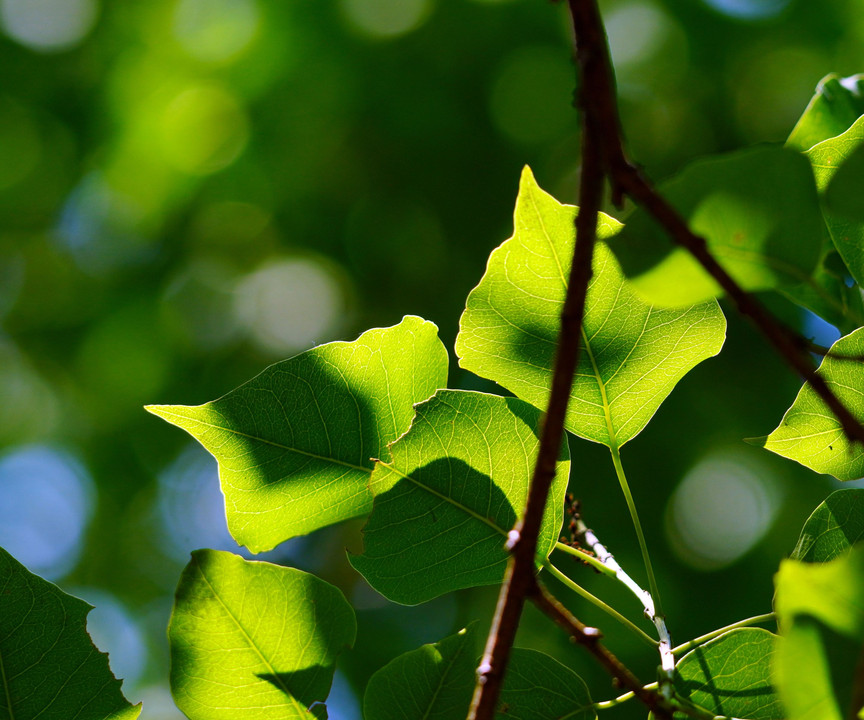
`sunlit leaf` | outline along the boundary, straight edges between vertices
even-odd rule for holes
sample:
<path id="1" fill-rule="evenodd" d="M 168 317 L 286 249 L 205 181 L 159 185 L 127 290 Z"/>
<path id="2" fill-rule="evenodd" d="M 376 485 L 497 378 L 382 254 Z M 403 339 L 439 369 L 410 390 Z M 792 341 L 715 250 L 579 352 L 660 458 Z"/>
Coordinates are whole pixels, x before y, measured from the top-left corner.
<path id="1" fill-rule="evenodd" d="M 718 715 L 755 720 L 781 720 L 785 718 L 784 710 L 770 680 L 770 671 L 775 639 L 773 634 L 763 629 L 746 628 L 731 631 L 687 653 L 678 663 L 675 686 L 682 696 Z"/>
<path id="2" fill-rule="evenodd" d="M 116 679 L 109 668 L 107 655 L 98 651 L 87 632 L 87 615 L 92 608 L 86 602 L 65 593 L 51 583 L 31 573 L 0 547 L 0 689 L 0 720 L 15 720 L 133 720 L 140 715 L 141 705 L 132 706 L 121 693 L 121 681 Z"/>
<path id="3" fill-rule="evenodd" d="M 435 644 L 426 645 L 397 657 L 373 676 L 367 686 L 364 702 L 364 717 L 368 720 L 403 720 L 417 718 L 432 720 L 465 720 L 475 684 L 477 660 L 477 641 L 475 628 L 470 627 Z M 544 653 L 527 649 L 513 648 L 495 714 L 496 720 L 548 720 L 552 718 L 566 718 L 570 720 L 593 720 L 597 717 L 587 688 L 581 678 L 566 667 Z"/>
<path id="4" fill-rule="evenodd" d="M 864 448 L 859 444 L 850 443 L 837 419 L 809 384 L 805 384 L 778 426 L 768 437 L 761 441 L 766 449 L 798 462 L 817 472 L 830 474 L 841 480 L 852 480 L 864 476 Z M 817 371 L 836 395 L 857 418 L 864 420 L 864 373 L 861 369 L 861 362 L 853 358 L 864 355 L 864 329 L 860 329 L 840 339 L 833 345 Z"/>
<path id="5" fill-rule="evenodd" d="M 844 162 L 854 154 L 857 148 L 861 147 L 864 140 L 864 117 L 861 117 L 841 135 L 818 144 L 810 149 L 805 155 L 811 163 L 818 188 L 821 194 L 826 192 Z M 825 220 L 832 240 L 853 278 L 860 284 L 864 283 L 864 224 L 838 215 L 826 207 L 824 211 Z"/>
<path id="6" fill-rule="evenodd" d="M 859 544 L 846 553 L 827 563 L 806 563 L 793 560 L 784 560 L 775 579 L 776 590 L 775 604 L 781 635 L 775 656 L 774 680 L 787 711 L 788 720 L 842 720 L 855 716 L 864 701 L 864 679 L 860 674 L 862 646 L 864 642 L 864 545 Z"/>
<path id="7" fill-rule="evenodd" d="M 500 582 L 508 556 L 503 544 L 524 506 L 537 452 L 540 412 L 521 400 L 465 391 L 441 390 L 430 400 L 418 405 L 411 429 L 390 447 L 392 462 L 376 464 L 370 485 L 375 497 L 373 511 L 363 531 L 364 553 L 350 558 L 353 565 L 376 590 L 392 601 L 415 605 L 452 590 Z M 562 442 L 556 473 L 539 536 L 538 556 L 545 558 L 556 542 L 562 521 L 563 501 L 569 474 L 569 450 Z"/>
<path id="8" fill-rule="evenodd" d="M 725 338 L 725 319 L 714 300 L 691 308 L 655 309 L 638 298 L 627 286 L 611 253 L 603 242 L 597 244 L 584 322 L 583 350 L 572 390 L 565 427 L 579 436 L 610 446 L 621 446 L 641 431 L 682 376 L 701 361 L 719 352 Z M 529 169 L 524 169 L 514 219 L 515 235 L 492 253 L 482 282 L 470 293 L 455 346 L 462 367 L 494 381 L 535 406 L 545 409 L 548 399 L 561 314 L 573 249 L 575 207 L 560 204 L 539 188 Z M 597 232 L 602 239 L 611 236 L 622 226 L 603 214 Z"/>
<path id="9" fill-rule="evenodd" d="M 695 162 L 670 181 L 660 186 L 659 191 L 686 220 L 692 231 L 706 239 L 709 251 L 740 286 L 751 291 L 768 289 L 799 284 L 811 276 L 820 257 L 825 228 L 812 171 L 806 159 L 798 152 L 778 146 L 762 146 Z M 638 207 L 610 245 L 637 291 L 649 301 L 663 305 L 683 305 L 701 301 L 722 294 L 720 286 L 685 249 L 673 243 L 665 231 L 647 211 Z"/>
<path id="10" fill-rule="evenodd" d="M 433 324 L 409 315 L 397 327 L 369 330 L 354 341 L 328 343 L 276 364 L 222 398 L 199 406 L 150 406 L 146 409 L 189 432 L 218 460 L 229 528 L 234 538 L 254 552 L 266 550 L 287 539 L 370 511 L 372 498 L 367 488 L 374 458 L 386 458 L 386 445 L 407 430 L 414 415 L 413 404 L 426 399 L 446 383 L 448 359 Z"/>
<path id="11" fill-rule="evenodd" d="M 180 578 L 169 628 L 171 655 L 171 689 L 178 707 L 192 720 L 231 720 L 254 717 L 258 720 L 313 719 L 330 691 L 336 657 L 354 642 L 357 629 L 353 610 L 338 589 L 306 572 L 261 562 L 250 562 L 225 551 L 197 550 Z"/>
<path id="12" fill-rule="evenodd" d="M 835 491 L 822 503 L 818 506 L 806 522 L 791 558 L 806 562 L 827 562 L 839 556 L 864 537 L 864 489 L 850 488 Z"/>
<path id="13" fill-rule="evenodd" d="M 793 149 L 804 151 L 827 139 L 842 134 L 864 113 L 864 76 L 858 75 L 843 78 L 833 73 L 823 78 L 819 83 L 813 97 L 787 140 L 787 146 Z"/>

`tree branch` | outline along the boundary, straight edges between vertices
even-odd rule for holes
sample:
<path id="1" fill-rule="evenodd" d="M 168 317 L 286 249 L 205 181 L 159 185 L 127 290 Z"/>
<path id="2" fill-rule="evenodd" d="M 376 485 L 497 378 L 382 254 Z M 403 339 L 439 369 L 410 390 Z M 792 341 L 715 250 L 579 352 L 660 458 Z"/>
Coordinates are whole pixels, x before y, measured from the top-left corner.
<path id="1" fill-rule="evenodd" d="M 580 339 L 588 284 L 591 276 L 597 222 L 603 187 L 603 172 L 596 134 L 597 129 L 586 112 L 582 138 L 582 162 L 579 212 L 576 218 L 576 241 L 563 310 L 548 407 L 543 424 L 538 455 L 522 517 L 509 535 L 507 546 L 511 553 L 483 657 L 478 670 L 478 679 L 468 716 L 469 720 L 492 720 L 526 596 L 535 592 L 537 588 L 535 556 L 538 536 L 563 437 L 565 417 L 573 379 L 580 352 Z M 581 64 L 588 60 L 577 46 L 577 61 Z M 582 92 L 579 103 L 584 113 L 587 98 Z"/>
<path id="2" fill-rule="evenodd" d="M 838 398 L 821 376 L 816 374 L 816 367 L 809 355 L 807 341 L 779 322 L 752 296 L 740 287 L 710 253 L 705 239 L 692 232 L 678 212 L 661 196 L 628 159 L 624 150 L 615 92 L 614 76 L 603 24 L 596 0 L 568 0 L 577 46 L 581 43 L 594 61 L 581 67 L 582 94 L 590 94 L 591 102 L 584 110 L 592 118 L 586 117 L 586 127 L 592 123 L 597 129 L 605 168 L 613 189 L 613 198 L 618 206 L 623 195 L 628 195 L 654 217 L 666 230 L 673 241 L 688 250 L 733 301 L 741 314 L 749 318 L 789 365 L 805 379 L 833 413 L 850 442 L 864 442 L 864 427 Z"/>

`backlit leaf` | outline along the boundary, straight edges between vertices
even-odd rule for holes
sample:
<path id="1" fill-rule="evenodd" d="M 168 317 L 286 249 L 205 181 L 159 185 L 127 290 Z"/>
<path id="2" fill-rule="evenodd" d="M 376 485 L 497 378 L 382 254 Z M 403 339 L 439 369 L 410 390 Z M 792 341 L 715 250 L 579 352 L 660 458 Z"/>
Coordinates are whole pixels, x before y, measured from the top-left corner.
<path id="1" fill-rule="evenodd" d="M 132 706 L 121 693 L 121 681 L 116 679 L 109 668 L 108 657 L 94 646 L 87 632 L 86 616 L 92 608 L 85 602 L 63 592 L 55 585 L 31 573 L 0 547 L 0 689 L 0 720 L 133 720 L 140 715 L 141 705 Z"/>
<path id="2" fill-rule="evenodd" d="M 800 284 L 812 275 L 820 257 L 825 230 L 812 170 L 801 153 L 779 146 L 763 146 L 698 161 L 685 168 L 678 176 L 660 186 L 659 191 L 686 220 L 692 231 L 706 240 L 709 251 L 742 288 L 753 291 Z M 667 306 L 694 303 L 722 294 L 720 286 L 687 251 L 670 240 L 666 232 L 647 211 L 637 207 L 611 245 L 625 273 L 639 293 L 651 302 Z"/>
<path id="3" fill-rule="evenodd" d="M 812 165 L 818 189 L 822 194 L 827 191 L 839 168 L 861 146 L 864 139 L 864 117 L 861 117 L 841 135 L 818 144 L 810 149 L 806 155 Z M 853 278 L 860 284 L 864 283 L 864 224 L 838 215 L 826 207 L 824 211 L 825 220 L 832 240 Z"/>
<path id="4" fill-rule="evenodd" d="M 787 140 L 787 147 L 798 150 L 804 151 L 825 140 L 843 134 L 864 112 L 864 76 L 858 75 L 843 78 L 833 73 L 821 79 L 813 97 Z"/>
<path id="5" fill-rule="evenodd" d="M 507 558 L 504 542 L 524 506 L 537 452 L 540 412 L 521 400 L 465 391 L 443 390 L 416 408 L 416 418 L 408 432 L 389 447 L 393 461 L 377 463 L 370 484 L 375 497 L 374 508 L 363 531 L 364 553 L 350 558 L 352 564 L 376 590 L 392 601 L 413 605 L 457 589 L 501 582 Z M 568 444 L 562 443 L 557 469 L 540 532 L 537 555 L 547 557 L 558 538 L 569 471 Z"/>
<path id="6" fill-rule="evenodd" d="M 770 679 L 771 661 L 774 649 L 775 636 L 766 630 L 755 628 L 746 628 L 731 631 L 687 653 L 678 663 L 675 686 L 682 696 L 718 715 L 755 720 L 782 720 L 786 716 Z"/>
<path id="7" fill-rule="evenodd" d="M 805 384 L 778 426 L 763 442 L 766 449 L 798 462 L 817 472 L 830 474 L 841 480 L 852 480 L 864 476 L 864 448 L 859 444 L 852 445 L 846 437 L 839 422 L 809 384 Z M 845 405 L 860 420 L 864 420 L 864 374 L 859 361 L 853 359 L 833 358 L 832 354 L 848 357 L 864 355 L 864 329 L 859 329 L 837 341 L 823 360 L 817 372 Z"/>
<path id="8" fill-rule="evenodd" d="M 426 399 L 446 383 L 448 359 L 433 324 L 408 315 L 397 327 L 369 330 L 353 342 L 335 342 L 317 347 L 274 365 L 220 399 L 200 406 L 150 406 L 146 409 L 189 432 L 218 460 L 222 489 L 225 496 L 229 530 L 237 542 L 256 552 L 268 550 L 284 540 L 370 511 L 372 498 L 367 486 L 375 458 L 386 457 L 386 445 L 407 430 L 414 415 L 413 404 Z"/>
<path id="9" fill-rule="evenodd" d="M 714 301 L 690 308 L 656 309 L 642 301 L 629 288 L 606 244 L 597 243 L 584 323 L 583 350 L 571 393 L 566 428 L 579 436 L 610 446 L 621 446 L 642 430 L 674 386 L 694 365 L 720 351 L 725 335 L 725 319 Z M 469 296 L 455 346 L 461 367 L 494 381 L 535 406 L 546 408 L 562 309 L 573 250 L 575 207 L 561 204 L 539 188 L 529 169 L 524 169 L 514 218 L 515 234 L 491 254 L 485 275 Z M 613 219 L 601 214 L 598 237 L 609 238 L 622 227 Z"/>
<path id="10" fill-rule="evenodd" d="M 806 562 L 827 562 L 839 556 L 864 537 L 864 489 L 850 488 L 835 491 L 822 503 L 818 506 L 806 522 L 791 558 Z"/>
<path id="11" fill-rule="evenodd" d="M 180 578 L 169 628 L 171 655 L 171 687 L 177 706 L 192 720 L 231 720 L 254 717 L 258 720 L 312 720 L 330 691 L 336 657 L 354 642 L 357 628 L 353 610 L 338 589 L 312 575 L 293 569 L 260 562 L 250 562 L 230 553 L 211 550 L 197 550 Z"/>
<path id="12" fill-rule="evenodd" d="M 846 157 L 843 163 L 837 170 L 825 191 L 825 205 L 831 213 L 857 223 L 864 223 L 864 145 L 858 144 L 856 148 Z"/>
<path id="13" fill-rule="evenodd" d="M 776 590 L 775 604 L 781 635 L 775 656 L 774 679 L 790 720 L 843 720 L 856 715 L 864 701 L 864 679 L 860 674 L 862 646 L 864 642 L 864 545 L 859 544 L 828 563 L 806 563 L 793 560 L 784 560 L 775 579 Z"/>

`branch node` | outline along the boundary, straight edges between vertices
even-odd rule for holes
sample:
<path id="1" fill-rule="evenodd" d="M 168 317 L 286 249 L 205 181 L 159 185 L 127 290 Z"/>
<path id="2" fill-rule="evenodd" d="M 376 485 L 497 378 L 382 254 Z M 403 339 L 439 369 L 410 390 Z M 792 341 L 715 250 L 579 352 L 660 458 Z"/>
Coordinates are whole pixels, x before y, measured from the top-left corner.
<path id="1" fill-rule="evenodd" d="M 508 552 L 512 552 L 519 541 L 521 537 L 521 533 L 518 529 L 514 528 L 509 531 L 507 536 L 507 540 L 505 544 L 505 548 Z"/>

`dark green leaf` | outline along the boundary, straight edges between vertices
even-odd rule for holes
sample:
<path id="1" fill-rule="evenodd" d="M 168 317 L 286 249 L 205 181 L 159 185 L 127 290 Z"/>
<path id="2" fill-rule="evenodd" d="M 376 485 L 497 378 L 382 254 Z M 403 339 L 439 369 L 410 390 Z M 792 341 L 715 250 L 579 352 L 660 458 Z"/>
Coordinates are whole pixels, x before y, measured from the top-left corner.
<path id="1" fill-rule="evenodd" d="M 864 476 L 864 447 L 849 442 L 836 418 L 809 384 L 805 384 L 778 426 L 763 442 L 766 449 L 796 461 L 817 472 L 830 474 L 841 480 L 852 480 Z M 859 361 L 832 357 L 832 353 L 849 358 L 864 355 L 864 328 L 838 340 L 832 347 L 817 371 L 836 395 L 859 420 L 864 420 L 864 375 Z"/>
<path id="2" fill-rule="evenodd" d="M 364 529 L 364 554 L 350 557 L 351 563 L 375 589 L 393 602 L 417 604 L 452 590 L 500 582 L 508 556 L 504 548 L 506 536 L 523 510 L 537 452 L 540 412 L 521 400 L 465 391 L 441 390 L 433 398 L 417 406 L 415 419 L 409 431 L 389 447 L 393 462 L 376 464 L 370 486 L 375 496 L 373 511 Z M 565 441 L 562 446 L 538 544 L 537 557 L 546 558 L 556 542 L 561 525 L 563 502 L 569 474 L 569 452 Z"/>
<path id="3" fill-rule="evenodd" d="M 858 144 L 856 148 L 847 156 L 843 163 L 837 170 L 825 191 L 825 203 L 828 210 L 832 213 L 856 223 L 864 223 L 864 145 Z"/>
<path id="4" fill-rule="evenodd" d="M 234 538 L 254 552 L 268 550 L 284 540 L 370 511 L 372 498 L 367 488 L 374 458 L 386 457 L 386 445 L 406 431 L 413 417 L 413 406 L 446 384 L 448 359 L 433 324 L 409 315 L 397 327 L 369 330 L 353 342 L 331 342 L 276 364 L 222 398 L 200 406 L 151 406 L 146 409 L 192 434 L 218 460 L 229 528 Z"/>
<path id="5" fill-rule="evenodd" d="M 812 165 L 819 193 L 826 193 L 839 168 L 861 146 L 864 139 L 864 117 L 861 117 L 847 130 L 839 136 L 820 143 L 809 150 L 806 155 Z M 824 214 L 830 235 L 834 245 L 843 259 L 848 270 L 859 285 L 864 284 L 864 223 L 854 221 L 838 215 L 826 207 Z"/>
<path id="6" fill-rule="evenodd" d="M 778 146 L 763 146 L 696 162 L 686 168 L 675 178 L 660 187 L 660 192 L 682 215 L 696 234 L 704 237 L 713 256 L 742 288 L 753 291 L 800 284 L 812 275 L 820 257 L 825 230 L 812 170 L 800 153 Z M 702 301 L 723 293 L 716 282 L 686 250 L 674 244 L 649 213 L 640 208 L 635 210 L 618 236 L 610 245 L 636 288 L 648 301 L 663 305 L 683 305 Z"/>
<path id="7" fill-rule="evenodd" d="M 609 249 L 602 242 L 597 244 L 584 321 L 583 350 L 571 394 L 566 426 L 573 434 L 610 446 L 621 446 L 641 431 L 682 376 L 699 362 L 719 352 L 725 338 L 725 319 L 714 301 L 691 308 L 660 310 L 645 304 L 629 289 Z M 482 282 L 470 293 L 455 346 L 462 367 L 494 381 L 535 406 L 545 408 L 548 399 L 559 326 L 573 249 L 575 207 L 562 205 L 540 189 L 529 169 L 524 169 L 514 219 L 515 235 L 492 253 Z M 610 237 L 622 226 L 603 214 L 598 227 L 599 237 Z"/>
<path id="8" fill-rule="evenodd" d="M 110 671 L 107 657 L 94 646 L 86 628 L 86 616 L 92 608 L 86 602 L 65 593 L 51 583 L 31 573 L 0 547 L 0 688 L 0 720 L 134 720 L 141 713 L 141 705 L 133 706 L 122 695 L 120 682 Z"/>
<path id="9" fill-rule="evenodd" d="M 784 710 L 770 681 L 771 661 L 774 649 L 775 636 L 766 630 L 755 628 L 746 628 L 731 631 L 687 653 L 678 663 L 675 687 L 680 695 L 718 715 L 755 720 L 780 720 L 785 718 Z"/>
<path id="10" fill-rule="evenodd" d="M 363 704 L 365 720 L 407 720 L 415 718 L 430 720 L 465 720 L 475 684 L 477 645 L 475 625 L 465 629 L 434 644 L 428 644 L 399 656 L 375 673 L 367 684 Z"/>
<path id="11" fill-rule="evenodd" d="M 864 112 L 864 76 L 858 75 L 844 78 L 832 73 L 822 79 L 817 86 L 816 92 L 787 140 L 787 146 L 793 149 L 804 151 L 825 140 L 843 134 Z"/>
<path id="12" fill-rule="evenodd" d="M 329 693 L 336 657 L 355 642 L 356 624 L 353 610 L 338 589 L 312 575 L 294 569 L 261 562 L 250 562 L 225 551 L 197 550 L 180 578 L 169 628 L 171 655 L 171 687 L 177 706 L 192 720 L 231 720 L 254 717 L 258 720 L 313 719 L 310 707 L 324 701 Z"/>
<path id="13" fill-rule="evenodd" d="M 864 545 L 859 544 L 830 562 L 822 563 L 805 563 L 794 560 L 784 560 L 775 579 L 776 590 L 775 603 L 781 634 L 775 658 L 774 679 L 790 720 L 843 720 L 857 715 L 864 700 L 864 679 L 860 672 L 864 639 Z"/>
<path id="14" fill-rule="evenodd" d="M 817 507 L 805 524 L 797 544 L 791 556 L 792 559 L 807 562 L 827 562 L 839 556 L 864 537 L 864 489 L 849 488 L 836 491 Z"/>

